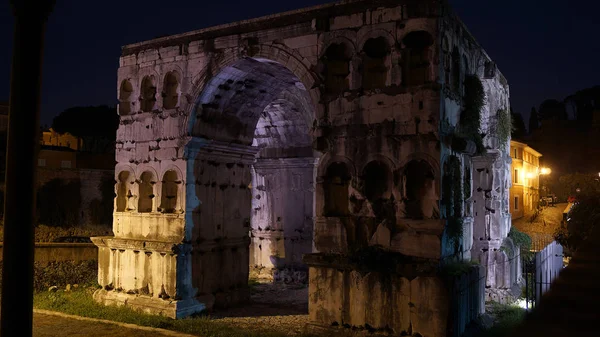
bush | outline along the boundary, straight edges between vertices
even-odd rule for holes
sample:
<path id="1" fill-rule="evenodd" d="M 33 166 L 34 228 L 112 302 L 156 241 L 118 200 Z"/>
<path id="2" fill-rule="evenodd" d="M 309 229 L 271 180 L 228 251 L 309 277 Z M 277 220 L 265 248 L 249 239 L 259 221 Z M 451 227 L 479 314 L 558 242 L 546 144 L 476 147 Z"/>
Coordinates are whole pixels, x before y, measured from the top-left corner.
<path id="1" fill-rule="evenodd" d="M 91 261 L 60 261 L 48 263 L 34 263 L 34 292 L 47 291 L 49 287 L 56 286 L 63 289 L 67 284 L 90 285 L 97 284 L 97 261 L 89 260 Z M 1 271 L 2 263 L 0 260 L 0 287 L 2 283 L 2 275 Z"/>
<path id="2" fill-rule="evenodd" d="M 35 229 L 35 242 L 54 242 L 54 240 L 60 237 L 78 236 L 82 237 L 105 236 L 113 236 L 112 227 L 108 226 L 94 226 L 90 225 L 86 226 L 65 228 L 42 225 L 38 225 Z M 0 242 L 3 242 L 3 224 L 0 224 Z"/>

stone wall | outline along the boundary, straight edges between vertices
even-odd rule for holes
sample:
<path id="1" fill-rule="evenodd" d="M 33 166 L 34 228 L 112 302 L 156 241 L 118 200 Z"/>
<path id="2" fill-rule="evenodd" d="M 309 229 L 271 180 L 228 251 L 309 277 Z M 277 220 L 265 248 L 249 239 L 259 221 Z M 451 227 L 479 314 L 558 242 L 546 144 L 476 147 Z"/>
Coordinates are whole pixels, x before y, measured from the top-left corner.
<path id="1" fill-rule="evenodd" d="M 56 221 L 55 225 L 65 226 L 87 224 L 110 224 L 112 217 L 112 205 L 114 197 L 114 186 L 113 171 L 109 170 L 74 169 L 48 169 L 38 168 L 38 201 L 41 224 L 49 217 L 44 216 L 50 212 L 51 221 Z M 59 208 L 68 216 L 64 219 L 56 218 L 52 208 Z M 61 223 L 67 220 L 71 223 Z"/>
<path id="2" fill-rule="evenodd" d="M 394 336 L 461 336 L 468 324 L 484 311 L 485 268 L 474 266 L 457 275 L 442 275 L 437 270 L 436 265 L 413 261 L 419 264 L 406 264 L 396 270 L 384 272 L 379 268 L 372 269 L 356 266 L 348 259 L 323 254 L 306 256 L 310 267 L 309 298 L 309 313 L 312 324 L 311 328 L 318 331 L 328 331 L 340 329 L 357 330 L 371 333 L 376 332 Z"/>

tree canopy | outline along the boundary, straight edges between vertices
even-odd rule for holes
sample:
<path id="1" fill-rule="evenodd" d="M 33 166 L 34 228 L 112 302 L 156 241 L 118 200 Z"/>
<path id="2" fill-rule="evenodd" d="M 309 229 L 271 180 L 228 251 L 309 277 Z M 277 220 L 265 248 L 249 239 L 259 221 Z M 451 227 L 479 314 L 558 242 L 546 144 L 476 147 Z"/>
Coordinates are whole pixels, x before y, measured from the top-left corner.
<path id="1" fill-rule="evenodd" d="M 567 120 L 568 118 L 566 107 L 564 103 L 555 99 L 547 99 L 540 104 L 538 116 L 540 121 L 554 119 L 563 120 Z"/>
<path id="2" fill-rule="evenodd" d="M 535 107 L 532 107 L 529 120 L 528 126 L 528 130 L 530 134 L 535 130 L 539 128 L 539 122 L 537 110 L 536 111 Z"/>
<path id="3" fill-rule="evenodd" d="M 511 118 L 513 122 L 513 129 L 511 135 L 512 138 L 517 139 L 522 139 L 526 136 L 527 132 L 525 125 L 525 123 L 523 117 L 520 113 L 516 113 L 511 109 Z"/>
<path id="4" fill-rule="evenodd" d="M 105 105 L 100 106 L 74 107 L 66 109 L 53 119 L 52 127 L 56 132 L 63 133 L 69 133 L 78 137 L 95 137 L 115 139 L 116 133 L 119 123 L 119 118 L 116 109 Z"/>

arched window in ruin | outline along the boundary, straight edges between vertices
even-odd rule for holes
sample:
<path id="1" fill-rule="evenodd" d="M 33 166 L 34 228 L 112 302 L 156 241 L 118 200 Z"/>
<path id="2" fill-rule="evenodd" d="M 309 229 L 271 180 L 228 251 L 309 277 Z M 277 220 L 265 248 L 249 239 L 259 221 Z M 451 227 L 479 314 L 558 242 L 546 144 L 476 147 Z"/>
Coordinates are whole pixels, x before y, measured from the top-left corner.
<path id="1" fill-rule="evenodd" d="M 452 63 L 452 79 L 451 84 L 453 89 L 456 93 L 461 87 L 461 68 L 460 55 L 457 47 L 454 47 L 451 55 Z"/>
<path id="2" fill-rule="evenodd" d="M 330 165 L 327 169 L 323 184 L 324 194 L 324 216 L 346 216 L 349 212 L 349 192 L 348 192 L 351 176 L 347 167 L 344 163 L 336 162 Z"/>
<path id="3" fill-rule="evenodd" d="M 119 115 L 127 115 L 131 113 L 133 109 L 132 107 L 133 103 L 131 100 L 133 91 L 133 86 L 129 80 L 124 80 L 121 84 L 119 92 Z"/>
<path id="4" fill-rule="evenodd" d="M 177 208 L 178 183 L 178 176 L 176 172 L 171 169 L 164 174 L 162 183 L 161 202 L 161 213 L 175 213 Z"/>
<path id="5" fill-rule="evenodd" d="M 405 205 L 406 217 L 412 219 L 421 219 L 432 216 L 432 211 L 434 208 L 435 199 L 433 194 L 435 189 L 435 178 L 433 170 L 429 164 L 423 160 L 411 160 L 406 166 L 404 170 L 404 179 Z"/>
<path id="6" fill-rule="evenodd" d="M 369 201 L 373 202 L 384 198 L 389 189 L 389 183 L 391 180 L 391 173 L 387 166 L 380 161 L 372 161 L 367 164 L 363 170 L 364 195 Z"/>
<path id="7" fill-rule="evenodd" d="M 403 54 L 403 84 L 407 86 L 420 85 L 424 84 L 430 81 L 430 76 L 429 71 L 430 65 L 429 54 L 429 50 L 433 43 L 433 38 L 427 31 L 414 31 L 405 36 L 402 41 L 405 48 Z"/>
<path id="8" fill-rule="evenodd" d="M 147 76 L 143 78 L 141 85 L 141 95 L 140 99 L 141 103 L 141 110 L 144 112 L 150 112 L 155 109 L 156 99 L 156 93 L 157 91 L 154 78 L 153 76 Z"/>
<path id="9" fill-rule="evenodd" d="M 176 72 L 170 72 L 166 74 L 164 81 L 162 97 L 163 95 L 163 109 L 172 109 L 176 108 L 179 102 L 179 82 Z"/>
<path id="10" fill-rule="evenodd" d="M 365 89 L 372 89 L 385 87 L 388 73 L 388 68 L 386 65 L 386 61 L 390 52 L 390 48 L 386 40 L 382 36 L 377 38 L 372 38 L 366 41 L 363 47 L 362 74 L 362 87 Z"/>
<path id="11" fill-rule="evenodd" d="M 131 196 L 131 193 L 129 184 L 131 176 L 130 171 L 124 171 L 119 173 L 118 178 L 117 185 L 116 208 L 116 212 L 124 212 L 128 210 L 128 200 Z"/>
<path id="12" fill-rule="evenodd" d="M 446 37 L 444 37 L 443 40 L 442 44 L 442 48 L 444 64 L 444 81 L 446 85 L 450 85 L 451 63 L 451 58 L 448 41 Z"/>
<path id="13" fill-rule="evenodd" d="M 155 184 L 152 173 L 148 172 L 143 172 L 140 178 L 139 185 L 139 191 L 138 212 L 142 213 L 151 212 L 153 211 L 153 200 L 154 196 L 153 185 Z"/>
<path id="14" fill-rule="evenodd" d="M 462 90 L 461 88 L 463 95 L 465 92 L 464 84 L 465 82 L 465 77 L 470 74 L 470 69 L 468 60 L 466 56 L 467 55 L 463 55 L 462 60 L 463 66 L 462 64 L 461 80 L 461 84 Z"/>
<path id="15" fill-rule="evenodd" d="M 325 84 L 327 93 L 334 94 L 339 94 L 349 89 L 350 61 L 352 56 L 349 48 L 344 43 L 334 43 L 329 46 L 326 51 L 323 59 L 324 65 Z"/>

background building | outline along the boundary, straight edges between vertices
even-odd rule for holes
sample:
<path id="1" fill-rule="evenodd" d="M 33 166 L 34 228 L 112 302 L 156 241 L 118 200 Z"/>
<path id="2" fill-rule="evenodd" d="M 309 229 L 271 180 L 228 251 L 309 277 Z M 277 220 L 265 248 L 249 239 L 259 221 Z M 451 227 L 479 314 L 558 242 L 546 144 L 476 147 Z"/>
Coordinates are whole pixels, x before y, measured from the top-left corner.
<path id="1" fill-rule="evenodd" d="M 512 158 L 512 185 L 510 189 L 510 209 L 513 220 L 519 218 L 532 211 L 536 206 L 540 198 L 540 176 L 541 172 L 540 165 L 540 157 L 543 155 L 526 144 L 517 141 L 511 140 L 510 145 L 510 154 Z"/>

